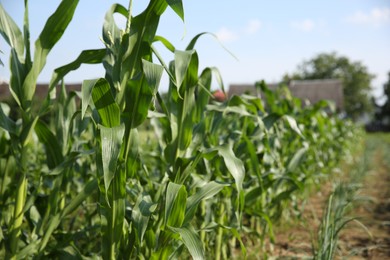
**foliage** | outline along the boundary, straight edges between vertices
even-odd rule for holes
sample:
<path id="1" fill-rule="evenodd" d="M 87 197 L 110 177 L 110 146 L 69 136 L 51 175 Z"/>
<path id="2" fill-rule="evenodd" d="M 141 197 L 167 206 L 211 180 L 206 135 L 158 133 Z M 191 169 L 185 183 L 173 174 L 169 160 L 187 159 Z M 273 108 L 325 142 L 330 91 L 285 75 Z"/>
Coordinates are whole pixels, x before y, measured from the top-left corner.
<path id="1" fill-rule="evenodd" d="M 378 116 L 379 120 L 386 120 L 387 117 L 387 124 L 390 125 L 390 71 L 388 74 L 388 80 L 383 86 L 384 98 L 385 96 L 386 100 L 385 103 L 381 106 L 379 106 L 380 112 L 379 110 Z"/>
<path id="2" fill-rule="evenodd" d="M 308 185 L 327 175 L 340 159 L 348 140 L 353 136 L 351 125 L 333 116 L 332 106 L 324 101 L 306 108 L 285 89 L 272 93 L 262 81 L 255 84 L 265 97 L 235 96 L 223 103 L 215 101 L 210 90 L 214 76 L 223 92 L 223 83 L 217 68 L 199 68 L 199 58 L 194 45 L 204 33 L 195 36 L 184 50 L 178 50 L 166 39 L 156 34 L 160 17 L 169 6 L 184 20 L 182 1 L 152 0 L 143 12 L 132 17 L 132 0 L 128 8 L 116 3 L 107 11 L 103 28 L 103 48 L 83 51 L 74 61 L 54 70 L 45 102 L 38 103 L 39 110 L 31 109 L 37 76 L 44 65 L 46 56 L 71 20 L 77 1 L 62 1 L 55 13 L 50 17 L 35 45 L 34 61 L 29 58 L 27 0 L 23 34 L 0 4 L 1 33 L 11 47 L 11 89 L 22 119 L 14 120 L 9 117 L 9 108 L 3 103 L 0 108 L 0 197 L 0 256 L 13 259 L 26 258 L 44 259 L 57 257 L 83 259 L 127 259 L 132 258 L 151 259 L 186 258 L 190 256 L 195 259 L 213 258 L 218 259 L 232 257 L 237 243 L 244 257 L 246 252 L 243 236 L 254 242 L 263 242 L 268 235 L 273 239 L 272 227 L 295 201 L 296 195 Z M 64 76 L 84 63 L 104 65 L 105 75 L 97 79 L 84 80 L 81 91 L 68 93 L 63 82 Z M 155 45 L 158 40 L 172 53 L 172 59 L 168 64 L 162 59 Z M 169 93 L 163 97 L 158 88 L 164 71 L 169 77 Z M 116 13 L 127 18 L 126 30 L 120 30 L 114 22 Z M 61 88 L 56 98 L 56 86 L 62 81 Z"/>
<path id="3" fill-rule="evenodd" d="M 373 77 L 368 71 L 367 67 L 360 62 L 352 62 L 346 57 L 337 55 L 336 53 L 322 53 L 299 65 L 297 71 L 291 75 L 284 75 L 284 81 L 294 80 L 325 79 L 341 79 L 343 83 L 344 103 L 345 110 L 348 116 L 355 120 L 366 113 L 372 113 L 372 104 L 370 100 L 371 81 Z"/>

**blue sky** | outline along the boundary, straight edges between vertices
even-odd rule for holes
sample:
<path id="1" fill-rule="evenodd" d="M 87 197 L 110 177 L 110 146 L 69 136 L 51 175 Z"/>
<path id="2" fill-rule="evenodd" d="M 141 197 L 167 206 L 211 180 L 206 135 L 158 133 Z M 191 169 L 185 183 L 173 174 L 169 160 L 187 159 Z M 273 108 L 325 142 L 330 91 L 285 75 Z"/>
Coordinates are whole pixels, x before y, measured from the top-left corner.
<path id="1" fill-rule="evenodd" d="M 285 73 L 292 73 L 302 61 L 310 59 L 320 53 L 334 52 L 347 57 L 352 61 L 361 61 L 376 78 L 372 82 L 374 96 L 380 96 L 390 68 L 390 0 L 306 0 L 286 1 L 245 0 L 241 1 L 225 0 L 206 0 L 188 1 L 184 0 L 185 24 L 170 9 L 162 16 L 158 34 L 167 38 L 179 49 L 183 49 L 194 36 L 201 32 L 211 32 L 217 35 L 221 43 L 235 55 L 237 60 L 221 47 L 220 43 L 210 36 L 203 36 L 196 47 L 200 57 L 201 68 L 208 66 L 218 67 L 226 86 L 233 83 L 252 83 L 263 78 L 268 82 L 278 82 Z M 39 78 L 39 82 L 48 82 L 54 69 L 72 61 L 83 50 L 103 47 L 100 37 L 104 14 L 115 1 L 97 0 L 81 0 L 73 20 L 62 38 L 49 55 L 46 67 Z M 37 38 L 46 20 L 59 4 L 60 0 L 30 0 L 30 26 L 32 43 Z M 90 79 L 104 76 L 103 66 L 83 65 L 78 71 L 70 73 L 65 79 L 66 82 L 80 82 L 84 79 Z M 2 5 L 18 24 L 23 24 L 23 0 L 0 0 Z M 9 79 L 8 59 L 9 48 L 1 37 L 0 48 L 3 52 L 0 56 L 6 66 L 0 68 L 0 79 Z M 139 13 L 147 5 L 148 1 L 134 0 L 134 12 Z M 173 57 L 158 44 L 158 48 L 168 62 Z M 166 77 L 162 82 L 161 89 L 166 90 Z M 127 7 L 129 1 L 116 1 Z M 124 23 L 118 18 L 119 25 Z"/>

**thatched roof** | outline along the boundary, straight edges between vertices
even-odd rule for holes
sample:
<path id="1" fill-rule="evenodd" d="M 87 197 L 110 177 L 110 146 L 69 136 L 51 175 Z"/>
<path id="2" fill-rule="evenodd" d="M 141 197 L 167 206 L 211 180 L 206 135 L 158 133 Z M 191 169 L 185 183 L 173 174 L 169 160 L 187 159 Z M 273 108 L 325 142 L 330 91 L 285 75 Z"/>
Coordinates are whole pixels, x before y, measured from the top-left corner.
<path id="1" fill-rule="evenodd" d="M 333 101 L 338 109 L 342 110 L 344 106 L 343 86 L 341 80 L 328 79 L 330 80 L 309 80 L 291 81 L 288 86 L 293 96 L 301 99 L 306 100 L 313 104 L 321 100 L 329 100 Z M 255 86 L 251 84 L 234 84 L 229 86 L 228 96 L 244 94 L 245 93 L 254 95 L 258 94 L 256 92 Z M 276 88 L 279 84 L 267 84 L 271 90 Z"/>

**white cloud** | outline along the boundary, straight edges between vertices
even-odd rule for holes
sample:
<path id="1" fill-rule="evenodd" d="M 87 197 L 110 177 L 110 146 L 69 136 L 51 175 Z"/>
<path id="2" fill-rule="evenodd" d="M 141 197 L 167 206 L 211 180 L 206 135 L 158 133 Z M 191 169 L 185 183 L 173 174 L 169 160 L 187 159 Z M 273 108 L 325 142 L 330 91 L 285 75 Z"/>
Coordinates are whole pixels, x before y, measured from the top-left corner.
<path id="1" fill-rule="evenodd" d="M 254 19 L 250 21 L 249 21 L 247 25 L 244 29 L 244 32 L 248 34 L 252 34 L 256 33 L 260 29 L 262 25 L 261 21 L 257 20 L 259 19 Z"/>
<path id="2" fill-rule="evenodd" d="M 390 23 L 390 8 L 375 8 L 368 12 L 363 12 L 359 11 L 350 16 L 347 17 L 346 20 L 351 23 L 360 24 L 371 25 L 376 26 L 380 26 L 387 23 Z"/>
<path id="3" fill-rule="evenodd" d="M 226 28 L 227 27 L 223 27 L 216 32 L 216 35 L 221 42 L 230 42 L 234 41 L 238 39 L 238 34 L 235 32 Z"/>
<path id="4" fill-rule="evenodd" d="M 311 19 L 304 19 L 306 20 L 298 21 L 294 21 L 290 23 L 291 28 L 295 29 L 300 31 L 307 32 L 313 31 L 316 25 L 315 24 Z"/>
<path id="5" fill-rule="evenodd" d="M 255 34 L 257 32 L 261 29 L 262 23 L 258 19 L 254 19 L 249 21 L 248 22 L 245 26 L 235 30 L 224 27 L 220 28 L 216 33 L 216 35 L 221 42 L 232 42 L 237 40 L 243 36 L 244 34 L 249 35 Z"/>

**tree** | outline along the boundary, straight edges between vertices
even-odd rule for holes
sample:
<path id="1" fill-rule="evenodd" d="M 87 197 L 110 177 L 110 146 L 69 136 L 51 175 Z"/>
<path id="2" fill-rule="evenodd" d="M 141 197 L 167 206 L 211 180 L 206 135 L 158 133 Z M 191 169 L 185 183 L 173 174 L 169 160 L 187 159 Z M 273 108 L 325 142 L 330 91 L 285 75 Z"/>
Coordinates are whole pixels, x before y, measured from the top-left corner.
<path id="1" fill-rule="evenodd" d="M 388 72 L 388 81 L 383 85 L 384 95 L 386 97 L 386 101 L 385 102 L 380 108 L 380 119 L 384 121 L 386 122 L 384 123 L 390 124 L 390 72 Z"/>
<path id="2" fill-rule="evenodd" d="M 372 103 L 370 100 L 371 81 L 374 76 L 368 72 L 368 68 L 360 62 L 352 62 L 347 58 L 343 56 L 338 56 L 335 52 L 327 54 L 327 53 L 320 54 L 308 61 L 305 61 L 299 65 L 297 71 L 290 76 L 286 74 L 283 79 L 284 82 L 292 80 L 335 79 L 339 79 L 343 81 L 344 103 L 345 110 L 346 114 L 355 120 L 365 113 L 371 113 L 373 109 Z"/>

